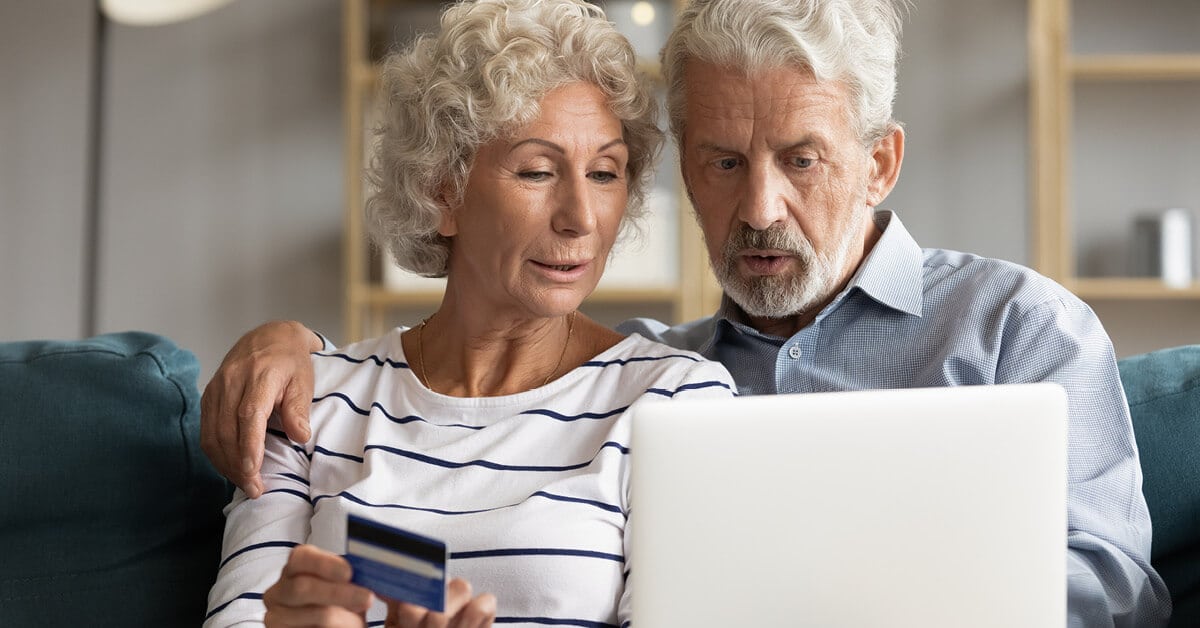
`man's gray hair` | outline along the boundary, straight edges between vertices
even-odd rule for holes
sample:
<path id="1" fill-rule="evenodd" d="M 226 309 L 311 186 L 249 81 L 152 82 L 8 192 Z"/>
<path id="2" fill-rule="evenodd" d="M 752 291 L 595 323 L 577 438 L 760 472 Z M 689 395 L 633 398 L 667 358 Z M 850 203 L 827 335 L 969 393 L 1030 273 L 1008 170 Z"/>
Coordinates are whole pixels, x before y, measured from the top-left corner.
<path id="1" fill-rule="evenodd" d="M 479 0 L 454 4 L 442 14 L 440 32 L 435 36 L 424 35 L 403 52 L 391 55 L 384 64 L 381 94 L 386 101 L 380 139 L 367 176 L 377 189 L 366 204 L 368 232 L 378 245 L 392 253 L 400 267 L 425 276 L 445 276 L 451 242 L 437 233 L 446 199 L 460 202 L 478 147 L 516 130 L 539 116 L 539 101 L 551 90 L 577 81 L 599 86 L 613 114 L 621 120 L 623 137 L 630 155 L 627 167 L 629 198 L 623 228 L 642 213 L 645 192 L 663 136 L 657 125 L 658 108 L 646 78 L 637 71 L 635 50 L 597 7 L 580 0 Z"/>
<path id="2" fill-rule="evenodd" d="M 891 112 L 896 90 L 896 72 L 903 16 L 901 0 L 693 0 L 687 7 L 663 49 L 662 66 L 668 89 L 668 114 L 672 134 L 680 141 L 684 128 L 685 89 L 683 73 L 689 59 L 737 69 L 751 76 L 761 71 L 784 67 L 796 67 L 811 71 L 818 81 L 842 81 L 846 86 L 853 106 L 851 122 L 864 143 L 870 144 L 886 135 L 895 125 Z"/>

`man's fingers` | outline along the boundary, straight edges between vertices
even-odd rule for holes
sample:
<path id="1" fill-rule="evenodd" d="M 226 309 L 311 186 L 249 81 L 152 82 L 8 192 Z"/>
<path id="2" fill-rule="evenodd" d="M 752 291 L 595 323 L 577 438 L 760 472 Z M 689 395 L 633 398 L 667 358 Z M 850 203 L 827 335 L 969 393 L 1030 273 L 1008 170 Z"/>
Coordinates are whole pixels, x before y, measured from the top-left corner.
<path id="1" fill-rule="evenodd" d="M 238 441 L 237 405 L 241 397 L 243 386 L 243 380 L 235 374 L 226 373 L 224 377 L 216 376 L 205 389 L 210 401 L 206 409 L 202 404 L 202 430 L 206 426 L 211 430 L 215 444 L 211 446 L 215 453 L 210 453 L 210 458 L 219 471 L 253 497 L 257 496 L 254 483 L 255 475 L 244 473 L 240 460 Z"/>
<path id="2" fill-rule="evenodd" d="M 258 473 L 262 463 L 265 445 L 266 427 L 274 405 L 273 400 L 279 397 L 281 386 L 270 372 L 258 373 L 255 378 L 245 389 L 237 408 L 237 461 L 240 475 L 247 478 L 258 479 Z"/>
<path id="3" fill-rule="evenodd" d="M 313 396 L 313 377 L 310 368 L 306 371 L 298 371 L 288 384 L 283 397 L 280 415 L 284 430 L 290 439 L 299 443 L 307 442 L 311 435 L 308 419 Z"/>
<path id="4" fill-rule="evenodd" d="M 217 428 L 216 415 L 219 404 L 217 399 L 218 395 L 214 384 L 214 380 L 210 380 L 201 397 L 201 419 L 200 440 L 202 449 L 208 458 L 223 472 L 225 466 L 219 444 Z"/>
<path id="5" fill-rule="evenodd" d="M 219 472 L 230 479 L 252 498 L 262 494 L 263 482 L 259 474 L 264 450 L 265 426 L 272 412 L 279 411 L 281 416 L 290 415 L 283 428 L 294 440 L 308 441 L 307 430 L 296 427 L 298 416 L 306 428 L 312 388 L 312 372 L 309 347 L 322 345 L 313 333 L 298 323 L 290 321 L 273 321 L 260 326 L 244 335 L 229 351 L 202 396 L 201 443 L 205 452 Z M 291 405 L 288 409 L 282 406 L 288 381 L 295 377 L 303 379 L 301 389 L 290 394 Z"/>
<path id="6" fill-rule="evenodd" d="M 311 435 L 308 419 L 314 393 L 314 377 L 311 360 L 306 359 L 297 364 L 296 369 L 287 382 L 281 403 L 281 419 L 285 431 L 294 442 L 307 442 Z"/>
<path id="7" fill-rule="evenodd" d="M 230 477 L 246 494 L 249 498 L 254 499 L 260 496 L 263 491 L 263 484 L 259 472 L 262 462 L 265 432 L 266 419 L 252 418 L 238 424 L 239 434 L 237 438 L 238 442 L 238 452 L 230 462 L 236 466 L 236 470 Z"/>

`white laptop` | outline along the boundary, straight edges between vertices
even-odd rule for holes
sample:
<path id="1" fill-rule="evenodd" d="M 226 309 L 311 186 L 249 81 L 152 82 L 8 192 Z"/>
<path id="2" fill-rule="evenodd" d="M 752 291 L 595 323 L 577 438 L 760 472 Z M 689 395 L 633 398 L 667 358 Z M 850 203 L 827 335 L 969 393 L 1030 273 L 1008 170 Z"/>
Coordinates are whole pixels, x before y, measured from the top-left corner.
<path id="1" fill-rule="evenodd" d="M 637 628 L 791 627 L 1062 628 L 1066 618 L 1066 395 L 1055 383 L 744 397 L 722 401 L 676 401 L 638 406 L 633 417 L 631 496 L 633 623 Z"/>

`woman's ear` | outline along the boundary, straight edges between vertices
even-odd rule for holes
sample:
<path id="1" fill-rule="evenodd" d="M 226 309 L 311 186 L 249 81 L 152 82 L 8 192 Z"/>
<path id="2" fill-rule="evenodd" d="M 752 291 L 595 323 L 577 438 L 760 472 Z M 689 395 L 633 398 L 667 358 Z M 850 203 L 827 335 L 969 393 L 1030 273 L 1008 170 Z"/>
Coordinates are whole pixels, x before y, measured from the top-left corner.
<path id="1" fill-rule="evenodd" d="M 447 238 L 452 237 L 457 234 L 457 227 L 456 214 L 457 204 L 453 200 L 455 195 L 450 190 L 450 185 L 443 185 L 437 196 L 437 201 L 441 211 L 441 219 L 438 226 L 438 234 Z"/>

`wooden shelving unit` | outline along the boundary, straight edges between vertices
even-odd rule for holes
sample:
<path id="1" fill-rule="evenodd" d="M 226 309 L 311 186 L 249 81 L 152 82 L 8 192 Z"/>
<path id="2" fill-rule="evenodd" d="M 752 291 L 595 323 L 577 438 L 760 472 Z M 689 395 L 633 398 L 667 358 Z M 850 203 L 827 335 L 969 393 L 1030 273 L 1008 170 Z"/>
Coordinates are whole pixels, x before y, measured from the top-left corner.
<path id="1" fill-rule="evenodd" d="M 371 56 L 380 43 L 371 41 L 371 27 L 375 14 L 428 5 L 414 0 L 343 0 L 343 82 L 345 159 L 344 307 L 345 343 L 381 333 L 386 326 L 389 312 L 400 308 L 432 310 L 441 300 L 441 291 L 427 288 L 408 290 L 389 289 L 380 279 L 379 256 L 371 252 L 364 233 L 363 212 L 365 197 L 363 178 L 367 132 L 365 128 L 366 112 L 378 84 L 378 70 Z M 669 306 L 676 322 L 700 317 L 714 312 L 720 299 L 720 290 L 707 267 L 707 255 L 697 226 L 690 216 L 690 204 L 680 188 L 676 193 L 678 205 L 678 279 L 672 285 L 641 288 L 613 288 L 602 286 L 588 299 L 588 303 L 629 306 L 636 311 L 637 306 Z M 659 75 L 657 60 L 645 59 L 641 68 L 654 78 Z M 675 0 L 670 8 L 678 11 L 684 0 Z M 660 168 L 677 168 L 676 164 L 663 162 Z"/>
<path id="2" fill-rule="evenodd" d="M 1033 198 L 1032 235 L 1035 268 L 1063 284 L 1082 298 L 1097 300 L 1164 300 L 1200 298 L 1200 284 L 1175 289 L 1153 278 L 1087 278 L 1078 276 L 1075 261 L 1075 242 L 1072 222 L 1071 163 L 1074 85 L 1079 82 L 1200 81 L 1200 54 L 1073 54 L 1071 46 L 1071 0 L 1029 0 L 1030 111 L 1030 145 L 1032 149 L 1031 185 Z"/>
<path id="3" fill-rule="evenodd" d="M 1074 78 L 1081 81 L 1132 81 L 1155 80 L 1200 80 L 1200 55 L 1148 55 L 1096 55 L 1076 56 L 1070 59 L 1069 71 Z"/>
<path id="4" fill-rule="evenodd" d="M 1176 288 L 1165 285 L 1161 280 L 1150 278 L 1103 278 L 1094 279 L 1076 278 L 1066 286 L 1083 299 L 1123 300 L 1194 299 L 1200 298 L 1200 285 L 1195 284 L 1185 288 Z"/>

